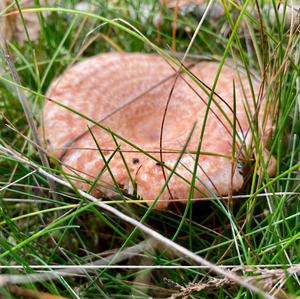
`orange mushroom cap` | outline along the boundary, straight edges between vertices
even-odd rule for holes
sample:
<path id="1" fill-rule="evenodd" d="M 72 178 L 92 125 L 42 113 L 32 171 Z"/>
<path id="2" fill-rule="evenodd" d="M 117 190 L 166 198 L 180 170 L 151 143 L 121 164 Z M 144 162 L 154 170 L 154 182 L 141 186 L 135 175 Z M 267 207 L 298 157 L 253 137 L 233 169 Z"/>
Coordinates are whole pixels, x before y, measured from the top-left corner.
<path id="1" fill-rule="evenodd" d="M 47 101 L 43 110 L 43 138 L 47 143 L 48 150 L 63 162 L 64 171 L 91 181 L 98 180 L 92 192 L 96 196 L 107 196 L 116 195 L 116 188 L 111 187 L 117 182 L 117 188 L 132 193 L 135 185 L 137 194 L 146 200 L 152 201 L 160 194 L 155 208 L 166 208 L 172 199 L 187 199 L 195 165 L 195 159 L 209 99 L 210 89 L 213 85 L 219 65 L 217 62 L 202 61 L 189 68 L 195 80 L 182 71 L 175 84 L 176 68 L 158 55 L 107 53 L 86 59 L 70 68 L 60 77 L 52 83 L 47 93 L 47 97 L 73 109 L 99 123 L 101 127 L 95 125 L 86 119 L 52 101 Z M 255 119 L 258 94 L 260 82 L 252 77 L 253 96 L 247 75 L 242 70 L 238 71 L 224 64 L 216 85 L 215 93 L 207 117 L 197 169 L 194 197 L 202 197 L 213 192 L 218 196 L 227 195 L 242 188 L 244 180 L 237 166 L 237 160 L 243 158 L 244 148 L 249 146 L 251 138 L 249 119 Z M 260 131 L 270 132 L 271 122 L 264 119 L 263 104 L 257 117 Z M 91 187 L 87 181 L 73 180 L 75 185 L 85 190 Z M 177 166 L 166 188 L 165 183 L 175 165 Z M 132 144 L 141 148 L 150 155 L 139 151 Z M 161 141 L 161 126 L 166 111 Z M 109 130 L 119 135 L 114 137 Z M 186 153 L 181 152 L 186 145 Z M 163 167 L 159 162 L 162 156 Z M 160 142 L 162 146 L 160 157 Z M 167 111 L 166 106 L 170 98 Z M 125 140 L 131 141 L 129 145 Z"/>

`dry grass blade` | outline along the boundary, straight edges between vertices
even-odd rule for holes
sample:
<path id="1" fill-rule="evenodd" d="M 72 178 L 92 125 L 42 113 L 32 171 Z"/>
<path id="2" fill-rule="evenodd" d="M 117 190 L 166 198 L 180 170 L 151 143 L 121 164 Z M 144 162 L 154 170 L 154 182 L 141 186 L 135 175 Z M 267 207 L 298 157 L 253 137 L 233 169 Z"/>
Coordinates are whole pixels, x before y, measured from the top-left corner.
<path id="1" fill-rule="evenodd" d="M 64 268 L 63 266 L 59 269 L 55 270 L 51 270 L 51 266 L 48 267 L 50 271 L 44 272 L 24 275 L 20 274 L 14 275 L 4 274 L 0 275 L 0 287 L 12 284 L 26 284 L 34 282 L 41 282 L 49 280 L 57 280 L 60 276 L 65 277 L 72 276 L 83 275 L 89 272 L 94 272 L 97 266 L 113 265 L 124 261 L 137 255 L 142 252 L 146 252 L 151 249 L 155 246 L 155 240 L 150 238 L 144 241 L 143 241 L 136 245 L 127 248 L 121 252 L 116 256 L 116 253 L 109 256 L 84 265 L 81 265 L 75 268 Z"/>
<path id="2" fill-rule="evenodd" d="M 3 56 L 11 74 L 13 80 L 16 84 L 16 89 L 18 96 L 20 102 L 24 111 L 28 124 L 31 131 L 35 147 L 39 154 L 42 163 L 44 167 L 49 168 L 49 164 L 47 156 L 41 149 L 41 146 L 38 135 L 38 131 L 35 122 L 29 105 L 24 92 L 19 86 L 21 86 L 21 82 L 17 72 L 16 68 L 7 48 L 6 42 L 2 36 L 2 32 L 0 30 L 0 52 L 1 56 Z M 47 178 L 51 190 L 55 191 L 55 185 L 54 181 L 49 178 Z M 56 199 L 56 194 L 53 192 L 53 198 Z"/>

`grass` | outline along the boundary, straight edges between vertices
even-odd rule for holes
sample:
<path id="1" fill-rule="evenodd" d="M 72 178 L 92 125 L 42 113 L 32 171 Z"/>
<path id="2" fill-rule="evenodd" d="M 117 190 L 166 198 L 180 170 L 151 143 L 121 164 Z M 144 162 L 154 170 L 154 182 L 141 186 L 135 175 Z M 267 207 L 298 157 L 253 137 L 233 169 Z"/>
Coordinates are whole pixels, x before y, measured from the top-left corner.
<path id="1" fill-rule="evenodd" d="M 36 0 L 31 8 L 22 13 L 38 13 L 41 31 L 38 40 L 32 40 L 29 33 L 24 44 L 12 38 L 8 43 L 8 50 L 15 65 L 20 83 L 13 76 L 12 68 L 5 67 L 6 62 L 3 54 L 0 75 L 0 201 L 0 266 L 20 266 L 22 268 L 2 267 L 0 279 L 0 292 L 3 298 L 31 298 L 48 294 L 71 298 L 166 298 L 171 296 L 197 298 L 251 298 L 256 296 L 245 287 L 241 287 L 219 275 L 213 274 L 208 267 L 193 267 L 198 264 L 147 236 L 141 227 L 126 221 L 97 203 L 88 201 L 89 197 L 78 190 L 55 182 L 55 197 L 50 190 L 48 173 L 64 177 L 58 162 L 52 159 L 50 165 L 45 165 L 33 144 L 34 137 L 27 121 L 28 117 L 38 122 L 46 91 L 51 81 L 72 63 L 101 52 L 117 51 L 134 52 L 156 52 L 176 62 L 175 53 L 184 53 L 191 44 L 188 55 L 217 59 L 222 66 L 226 58 L 243 65 L 248 73 L 253 69 L 263 78 L 265 98 L 276 109 L 268 111 L 276 118 L 274 132 L 267 148 L 277 159 L 275 177 L 268 176 L 265 159 L 260 149 L 261 138 L 254 123 L 252 128 L 257 160 L 250 165 L 244 189 L 231 200 L 219 198 L 211 191 L 212 200 L 193 201 L 194 186 L 197 178 L 194 172 L 188 204 L 164 212 L 156 211 L 125 193 L 101 202 L 142 223 L 181 246 L 226 270 L 236 269 L 237 274 L 271 294 L 293 298 L 299 296 L 300 233 L 299 176 L 300 143 L 299 90 L 299 22 L 290 28 L 287 17 L 276 14 L 277 1 L 260 1 L 222 2 L 225 14 L 213 21 L 207 16 L 199 28 L 199 17 L 193 13 L 177 16 L 174 30 L 174 11 L 166 7 L 159 27 L 156 23 L 160 8 L 158 1 L 88 1 L 94 8 L 89 11 L 76 11 L 77 1 L 59 1 L 50 8 L 45 8 Z M 87 267 L 76 274 L 57 273 L 50 267 L 59 266 L 74 266 L 73 272 L 78 270 L 79 265 Z M 25 114 L 19 101 L 22 92 L 31 110 Z M 36 266 L 44 266 L 50 276 L 43 278 Z M 103 268 L 103 257 L 109 257 L 107 264 L 120 267 Z M 117 147 L 121 137 L 112 131 Z M 190 45 L 191 38 L 198 26 L 199 31 Z M 21 155 L 10 154 L 3 149 L 11 149 Z M 36 166 L 29 167 L 24 157 Z M 214 99 L 210 93 L 208 107 Z M 201 138 L 199 138 L 199 153 L 201 149 Z M 244 265 L 253 267 L 246 271 Z M 233 120 L 233 132 L 237 125 Z M 170 172 L 176 176 L 176 168 Z M 273 17 L 268 13 L 276 11 Z M 109 170 L 109 160 L 105 165 Z M 151 157 L 151 153 L 143 153 Z"/>

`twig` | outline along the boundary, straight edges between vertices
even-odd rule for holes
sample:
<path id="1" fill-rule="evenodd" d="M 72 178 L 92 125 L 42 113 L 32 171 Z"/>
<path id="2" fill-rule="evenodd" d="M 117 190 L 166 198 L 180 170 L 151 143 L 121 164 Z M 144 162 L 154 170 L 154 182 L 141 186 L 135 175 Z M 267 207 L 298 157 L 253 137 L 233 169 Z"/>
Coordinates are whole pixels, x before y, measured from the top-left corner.
<path id="1" fill-rule="evenodd" d="M 36 172 L 36 170 L 34 170 L 29 173 L 14 181 L 9 183 L 10 184 L 7 184 L 3 187 L 0 188 L 0 192 L 14 185 L 17 185 L 15 184 L 30 176 Z"/>

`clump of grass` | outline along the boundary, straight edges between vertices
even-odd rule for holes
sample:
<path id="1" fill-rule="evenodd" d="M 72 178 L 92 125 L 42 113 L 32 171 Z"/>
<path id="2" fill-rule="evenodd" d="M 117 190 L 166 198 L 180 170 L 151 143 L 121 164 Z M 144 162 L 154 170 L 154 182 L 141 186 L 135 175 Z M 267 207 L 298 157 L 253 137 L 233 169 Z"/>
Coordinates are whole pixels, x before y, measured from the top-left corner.
<path id="1" fill-rule="evenodd" d="M 0 196 L 1 204 L 0 259 L 6 279 L 0 277 L 1 294 L 6 298 L 16 298 L 27 293 L 7 286 L 8 282 L 22 284 L 24 289 L 72 298 L 112 297 L 163 298 L 178 295 L 178 285 L 189 291 L 189 286 L 197 286 L 189 294 L 206 298 L 211 296 L 207 289 L 200 287 L 215 280 L 214 298 L 230 297 L 243 298 L 252 296 L 248 289 L 239 286 L 232 288 L 217 282 L 225 277 L 217 277 L 206 268 L 192 267 L 185 257 L 151 239 L 134 225 L 100 207 L 77 190 L 58 184 L 51 189 L 45 173 L 37 171 L 38 167 L 47 173 L 64 176 L 58 164 L 52 159 L 50 166 L 43 165 L 37 151 L 23 110 L 18 98 L 16 84 L 3 58 L 0 75 L 1 149 L 0 154 Z M 226 199 L 194 202 L 186 207 L 180 206 L 167 212 L 155 212 L 135 200 L 124 202 L 120 196 L 102 200 L 123 213 L 137 219 L 169 239 L 225 269 L 239 266 L 241 276 L 255 284 L 252 271 L 247 271 L 244 265 L 262 268 L 261 273 L 270 279 L 271 269 L 276 268 L 281 280 L 272 279 L 265 291 L 274 294 L 278 291 L 295 296 L 300 296 L 298 272 L 292 271 L 300 262 L 299 239 L 299 195 L 300 191 L 299 172 L 300 143 L 299 100 L 299 25 L 295 16 L 293 26 L 287 24 L 285 16 L 278 15 L 276 0 L 258 2 L 254 5 L 248 1 L 233 3 L 222 2 L 225 14 L 213 22 L 206 18 L 189 51 L 189 55 L 219 58 L 222 62 L 229 56 L 234 63 L 242 63 L 246 70 L 255 70 L 264 80 L 263 93 L 275 121 L 274 131 L 269 144 L 270 153 L 277 158 L 276 175 L 270 179 L 260 147 L 262 138 L 253 126 L 254 145 L 260 164 L 249 165 L 248 181 L 241 195 L 233 196 L 233 203 Z M 109 51 L 126 51 L 157 52 L 166 56 L 185 52 L 199 23 L 198 17 L 192 14 L 178 15 L 176 19 L 176 34 L 174 34 L 174 11 L 164 8 L 158 27 L 156 21 L 161 11 L 158 1 L 92 1 L 87 1 L 94 11 L 74 11 L 77 1 L 60 2 L 50 8 L 43 8 L 37 0 L 26 13 L 39 13 L 41 32 L 38 40 L 21 44 L 11 39 L 7 46 L 17 71 L 25 96 L 36 123 L 44 100 L 43 96 L 51 81 L 70 65 L 86 56 Z M 66 276 L 61 272 L 55 274 L 55 266 L 87 266 Z M 45 267 L 47 279 L 29 276 L 37 273 L 36 265 Z M 123 259 L 119 249 L 136 249 Z M 41 11 L 49 11 L 50 17 L 43 17 Z M 25 159 L 36 166 L 30 168 Z M 109 262 L 99 265 L 104 258 Z M 276 13 L 270 18 L 269 10 Z M 103 266 L 122 265 L 118 268 Z M 177 53 L 169 49 L 173 45 Z M 288 7 L 283 3 L 285 13 Z M 16 265 L 22 268 L 9 268 Z M 89 270 L 88 265 L 96 266 Z M 260 168 L 262 175 L 257 176 Z M 258 285 L 264 287 L 260 280 Z"/>

